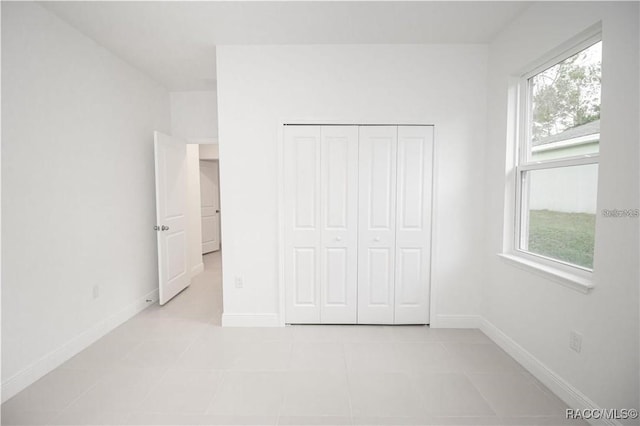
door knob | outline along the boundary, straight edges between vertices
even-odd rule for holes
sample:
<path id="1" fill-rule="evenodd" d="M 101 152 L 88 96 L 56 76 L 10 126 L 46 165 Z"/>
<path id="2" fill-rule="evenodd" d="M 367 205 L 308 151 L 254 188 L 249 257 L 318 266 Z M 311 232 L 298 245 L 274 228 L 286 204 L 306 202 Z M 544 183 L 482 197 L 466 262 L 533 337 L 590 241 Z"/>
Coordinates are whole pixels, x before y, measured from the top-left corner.
<path id="1" fill-rule="evenodd" d="M 169 230 L 169 227 L 164 225 L 162 225 L 161 229 L 162 231 Z"/>
<path id="2" fill-rule="evenodd" d="M 379 242 L 380 241 L 380 237 L 378 236 L 374 238 L 375 243 L 376 242 Z"/>
<path id="3" fill-rule="evenodd" d="M 161 228 L 157 225 L 154 225 L 153 229 L 156 231 L 159 231 L 160 229 Z"/>

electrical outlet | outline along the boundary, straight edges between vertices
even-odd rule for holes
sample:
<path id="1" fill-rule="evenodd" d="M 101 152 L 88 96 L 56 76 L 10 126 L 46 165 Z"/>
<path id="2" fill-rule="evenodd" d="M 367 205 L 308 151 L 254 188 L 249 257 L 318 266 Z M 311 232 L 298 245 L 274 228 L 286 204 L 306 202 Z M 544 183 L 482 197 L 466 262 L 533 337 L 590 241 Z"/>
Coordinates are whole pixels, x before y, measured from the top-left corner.
<path id="1" fill-rule="evenodd" d="M 235 288 L 243 288 L 243 281 L 242 277 L 236 277 L 235 280 Z"/>
<path id="2" fill-rule="evenodd" d="M 93 299 L 98 299 L 100 295 L 100 289 L 99 285 L 94 285 L 93 288 L 93 292 L 92 290 L 93 295 Z"/>
<path id="3" fill-rule="evenodd" d="M 569 348 L 578 353 L 582 352 L 581 351 L 582 339 L 582 335 L 575 331 L 571 331 L 570 333 Z"/>

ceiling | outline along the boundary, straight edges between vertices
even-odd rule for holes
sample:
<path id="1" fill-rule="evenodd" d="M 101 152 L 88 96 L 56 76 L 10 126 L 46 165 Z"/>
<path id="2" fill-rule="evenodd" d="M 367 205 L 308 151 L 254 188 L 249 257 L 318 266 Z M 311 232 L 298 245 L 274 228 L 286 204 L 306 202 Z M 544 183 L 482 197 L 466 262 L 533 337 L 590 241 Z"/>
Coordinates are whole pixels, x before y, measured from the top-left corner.
<path id="1" fill-rule="evenodd" d="M 229 44 L 349 44 L 487 43 L 516 16 L 528 6 L 529 2 L 405 1 L 292 1 L 288 2 L 254 1 L 143 1 L 125 2 L 91 1 L 47 2 L 39 3 L 132 65 L 173 91 L 216 89 L 215 46 Z"/>

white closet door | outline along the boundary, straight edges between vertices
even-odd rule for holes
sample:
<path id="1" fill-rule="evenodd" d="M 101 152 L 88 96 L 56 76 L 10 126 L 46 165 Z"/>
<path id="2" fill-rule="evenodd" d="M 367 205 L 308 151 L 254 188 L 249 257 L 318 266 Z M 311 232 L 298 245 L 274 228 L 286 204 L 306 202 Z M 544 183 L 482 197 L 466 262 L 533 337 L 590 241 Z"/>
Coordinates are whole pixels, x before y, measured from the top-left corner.
<path id="1" fill-rule="evenodd" d="M 429 322 L 429 296 L 430 262 L 432 178 L 433 126 L 400 126 L 398 130 L 397 155 L 396 238 L 395 301 L 395 324 L 425 324 Z"/>
<path id="2" fill-rule="evenodd" d="M 321 228 L 320 207 L 321 190 L 320 183 L 321 135 L 319 126 L 284 126 L 285 157 L 284 162 L 285 191 L 284 195 L 285 211 L 285 280 L 286 296 L 285 310 L 287 323 L 320 323 L 321 303 L 320 274 L 320 232 Z"/>
<path id="3" fill-rule="evenodd" d="M 358 260 L 358 324 L 392 324 L 394 320 L 394 292 L 395 264 L 396 166 L 397 126 L 372 126 L 359 128 L 359 213 Z"/>
<path id="4" fill-rule="evenodd" d="M 358 176 L 358 126 L 322 126 L 321 134 L 321 243 L 321 323 L 355 324 L 357 315 L 357 218 Z"/>

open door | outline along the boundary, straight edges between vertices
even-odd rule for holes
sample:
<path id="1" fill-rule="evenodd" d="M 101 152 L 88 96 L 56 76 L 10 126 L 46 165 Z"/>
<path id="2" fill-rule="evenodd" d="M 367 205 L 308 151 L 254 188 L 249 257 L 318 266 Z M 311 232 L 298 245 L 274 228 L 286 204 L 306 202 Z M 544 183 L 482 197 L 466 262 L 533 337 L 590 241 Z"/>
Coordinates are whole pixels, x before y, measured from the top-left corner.
<path id="1" fill-rule="evenodd" d="M 159 284 L 159 302 L 162 306 L 190 284 L 190 276 L 187 266 L 187 240 L 186 236 L 187 212 L 186 149 L 186 141 L 154 131 L 156 194 L 156 224 L 158 252 Z"/>
<path id="2" fill-rule="evenodd" d="M 210 160 L 200 160 L 200 177 L 201 199 L 201 218 L 202 240 L 202 254 L 206 254 L 211 252 L 220 250 L 220 217 L 219 194 L 218 162 Z"/>

